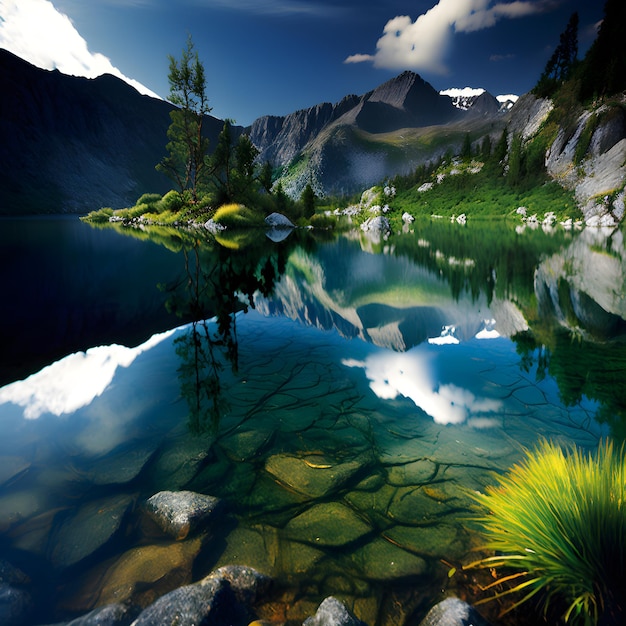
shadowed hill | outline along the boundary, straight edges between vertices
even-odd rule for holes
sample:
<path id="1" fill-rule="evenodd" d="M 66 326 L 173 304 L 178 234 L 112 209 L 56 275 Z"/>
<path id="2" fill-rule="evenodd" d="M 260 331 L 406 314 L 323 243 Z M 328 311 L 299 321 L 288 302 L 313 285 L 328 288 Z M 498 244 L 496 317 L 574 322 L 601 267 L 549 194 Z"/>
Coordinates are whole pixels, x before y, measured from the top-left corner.
<path id="1" fill-rule="evenodd" d="M 122 80 L 110 75 L 89 79 L 65 75 L 59 72 L 39 69 L 5 50 L 0 49 L 0 87 L 3 95 L 0 99 L 0 214 L 47 213 L 82 213 L 105 206 L 120 207 L 130 205 L 144 192 L 166 192 L 172 183 L 154 167 L 164 155 L 172 105 L 164 101 L 142 95 Z M 224 122 L 207 115 L 206 133 L 213 147 Z"/>

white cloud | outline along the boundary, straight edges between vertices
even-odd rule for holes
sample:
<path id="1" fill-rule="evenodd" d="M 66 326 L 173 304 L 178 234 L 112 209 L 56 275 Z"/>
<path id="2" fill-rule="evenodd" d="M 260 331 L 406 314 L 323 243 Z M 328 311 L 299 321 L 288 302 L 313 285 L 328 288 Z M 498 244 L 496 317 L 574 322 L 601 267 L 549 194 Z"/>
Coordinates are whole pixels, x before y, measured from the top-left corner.
<path id="1" fill-rule="evenodd" d="M 10 403 L 23 407 L 25 419 L 36 419 L 44 414 L 61 415 L 70 414 L 90 404 L 96 397 L 101 395 L 112 382 L 118 367 L 129 367 L 138 356 L 157 345 L 176 331 L 172 330 L 152 336 L 148 341 L 134 348 L 117 345 L 103 346 L 91 348 L 84 352 L 71 354 L 41 370 L 22 381 L 17 381 L 0 389 L 0 404 Z"/>
<path id="2" fill-rule="evenodd" d="M 431 416 L 437 424 L 460 424 L 474 420 L 477 427 L 493 426 L 496 422 L 488 415 L 499 412 L 502 408 L 502 401 L 477 396 L 467 389 L 451 384 L 437 385 L 433 379 L 430 355 L 415 349 L 406 353 L 380 352 L 372 354 L 363 361 L 348 359 L 341 361 L 345 366 L 363 368 L 373 392 L 381 399 L 393 399 L 399 396 L 403 396 L 413 401 L 415 405 Z"/>
<path id="3" fill-rule="evenodd" d="M 0 0 L 0 46 L 38 67 L 45 69 L 57 69 L 65 74 L 93 78 L 106 73 L 114 75 L 131 85 L 141 93 L 155 97 L 159 96 L 137 81 L 129 78 L 111 63 L 109 58 L 99 53 L 92 53 L 88 48 L 87 43 L 78 32 L 67 15 L 60 13 L 49 0 Z"/>
<path id="4" fill-rule="evenodd" d="M 512 19 L 545 12 L 555 7 L 561 0 L 517 0 L 513 2 L 496 2 L 494 5 L 493 0 L 440 0 L 437 4 L 414 21 L 408 16 L 397 16 L 388 21 L 376 46 L 375 55 L 361 54 L 352 55 L 345 60 L 346 63 L 372 61 L 376 67 L 391 69 L 412 69 L 446 75 L 448 69 L 445 61 L 455 32 L 472 32 L 492 27 L 501 19 Z"/>

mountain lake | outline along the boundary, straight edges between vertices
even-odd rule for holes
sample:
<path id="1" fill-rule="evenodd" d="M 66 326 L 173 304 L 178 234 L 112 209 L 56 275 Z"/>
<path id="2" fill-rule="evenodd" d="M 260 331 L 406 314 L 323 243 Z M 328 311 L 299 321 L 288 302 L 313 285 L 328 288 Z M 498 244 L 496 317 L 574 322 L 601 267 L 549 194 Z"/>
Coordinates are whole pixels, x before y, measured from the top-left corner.
<path id="1" fill-rule="evenodd" d="M 274 586 L 255 608 L 260 621 L 298 624 L 314 613 L 322 599 L 333 594 L 369 626 L 418 624 L 431 606 L 450 594 L 474 602 L 484 597 L 480 572 L 460 568 L 480 556 L 481 539 L 471 519 L 476 512 L 471 493 L 485 488 L 543 439 L 593 450 L 603 436 L 622 441 L 626 434 L 626 250 L 621 230 L 526 229 L 502 223 L 415 222 L 409 231 L 374 240 L 358 230 L 336 235 L 325 231 L 249 232 L 217 236 L 158 228 L 93 227 L 74 217 L 2 219 L 0 241 L 3 302 L 0 312 L 0 557 L 27 575 L 20 585 L 33 597 L 32 625 L 68 621 L 99 606 L 128 599 L 144 606 L 177 586 L 198 580 L 222 565 L 245 564 L 272 578 Z M 145 513 L 145 501 L 157 492 L 186 490 L 220 498 L 224 511 L 202 531 L 178 541 L 161 531 Z M 479 606 L 494 623 L 500 607 L 493 603 Z M 524 609 L 515 613 L 497 623 L 522 623 Z"/>

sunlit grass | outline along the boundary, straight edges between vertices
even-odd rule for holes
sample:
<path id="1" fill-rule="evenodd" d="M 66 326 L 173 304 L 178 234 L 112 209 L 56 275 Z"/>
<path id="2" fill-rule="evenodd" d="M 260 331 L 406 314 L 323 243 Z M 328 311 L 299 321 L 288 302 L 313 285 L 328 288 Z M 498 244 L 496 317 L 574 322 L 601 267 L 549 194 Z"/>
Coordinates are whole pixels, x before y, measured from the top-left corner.
<path id="1" fill-rule="evenodd" d="M 264 224 L 262 218 L 255 212 L 241 204 L 232 203 L 224 205 L 217 209 L 213 218 L 215 222 L 227 227 L 234 227 L 257 226 Z"/>
<path id="2" fill-rule="evenodd" d="M 496 552 L 496 556 L 488 557 L 465 567 L 494 568 L 499 577 L 491 587 L 507 582 L 514 586 L 489 598 L 518 593 L 522 595 L 513 608 L 535 596 L 543 602 L 546 609 L 551 606 L 564 607 L 563 618 L 568 623 L 590 625 L 601 624 L 622 624 L 625 618 L 624 605 L 626 598 L 626 460 L 623 446 L 617 450 L 612 443 L 601 443 L 596 455 L 587 455 L 577 449 L 566 452 L 552 443 L 544 442 L 522 462 L 514 466 L 509 473 L 498 478 L 499 484 L 474 497 L 489 512 L 477 518 L 486 539 L 486 548 Z"/>

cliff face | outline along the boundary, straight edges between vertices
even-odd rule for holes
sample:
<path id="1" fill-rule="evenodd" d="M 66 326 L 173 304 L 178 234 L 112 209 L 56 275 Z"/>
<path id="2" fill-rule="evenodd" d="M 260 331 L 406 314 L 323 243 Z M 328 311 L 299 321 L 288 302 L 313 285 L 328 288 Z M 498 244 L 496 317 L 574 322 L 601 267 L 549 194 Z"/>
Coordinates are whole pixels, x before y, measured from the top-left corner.
<path id="1" fill-rule="evenodd" d="M 562 120 L 556 137 L 547 151 L 545 161 L 548 174 L 565 187 L 574 191 L 578 203 L 588 224 L 597 225 L 615 225 L 624 218 L 624 191 L 626 177 L 626 93 L 615 97 L 611 104 L 605 104 L 593 110 L 581 110 L 575 120 Z M 537 98 L 530 94 L 525 94 L 512 109 L 508 127 L 510 133 L 519 133 L 526 141 L 536 135 L 552 110 L 553 105 L 550 100 Z"/>
<path id="2" fill-rule="evenodd" d="M 140 195 L 146 192 L 166 192 L 172 183 L 154 169 L 164 155 L 172 104 L 141 95 L 126 83 L 108 74 L 94 79 L 79 78 L 37 68 L 0 48 L 0 83 L 3 93 L 0 104 L 0 214 L 35 213 L 81 213 L 104 206 L 121 207 L 133 204 Z M 206 132 L 213 146 L 224 123 L 207 115 Z"/>

